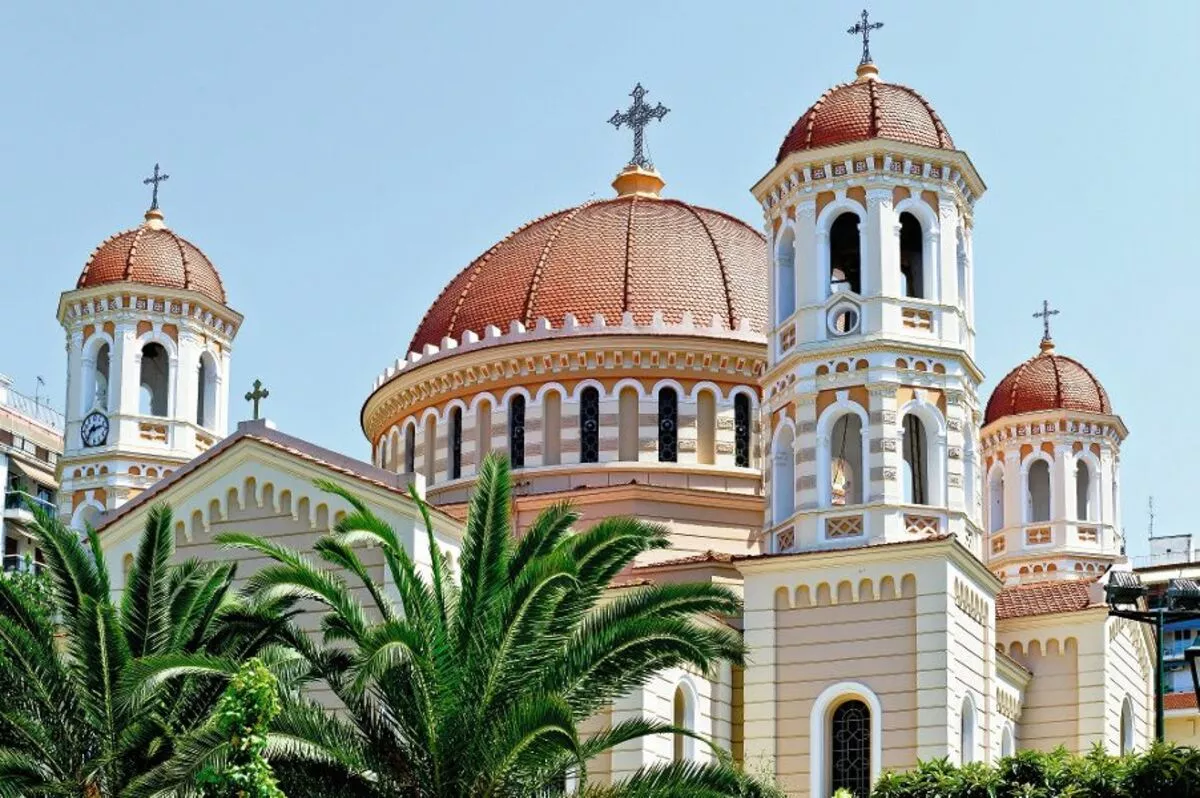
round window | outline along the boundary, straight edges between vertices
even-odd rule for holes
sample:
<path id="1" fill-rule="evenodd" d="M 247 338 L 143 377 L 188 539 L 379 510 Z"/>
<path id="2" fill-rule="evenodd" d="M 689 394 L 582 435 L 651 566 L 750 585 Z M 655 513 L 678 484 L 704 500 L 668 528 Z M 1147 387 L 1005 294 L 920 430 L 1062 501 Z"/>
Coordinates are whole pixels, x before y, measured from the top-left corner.
<path id="1" fill-rule="evenodd" d="M 836 336 L 848 335 L 858 331 L 860 324 L 860 312 L 858 307 L 851 303 L 839 303 L 828 312 L 827 325 L 830 332 Z"/>

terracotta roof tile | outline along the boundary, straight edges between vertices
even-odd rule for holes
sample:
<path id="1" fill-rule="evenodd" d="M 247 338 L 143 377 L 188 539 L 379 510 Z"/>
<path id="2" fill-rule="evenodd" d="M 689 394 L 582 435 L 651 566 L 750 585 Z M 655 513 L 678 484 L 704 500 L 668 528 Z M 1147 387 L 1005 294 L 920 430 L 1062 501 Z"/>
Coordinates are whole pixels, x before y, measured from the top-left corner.
<path id="1" fill-rule="evenodd" d="M 1043 351 L 1011 371 L 997 384 L 987 404 L 984 425 L 1003 417 L 1047 410 L 1064 409 L 1095 413 L 1111 414 L 1112 410 L 1107 393 L 1095 376 L 1078 361 L 1055 353 L 1052 345 L 1043 345 Z"/>
<path id="2" fill-rule="evenodd" d="M 452 279 L 427 312 L 410 343 L 410 350 L 420 351 L 425 344 L 440 346 L 442 337 L 460 339 L 466 330 L 481 334 L 488 324 L 506 331 L 514 319 L 530 327 L 541 316 L 558 326 L 567 312 L 588 324 L 600 312 L 609 324 L 619 324 L 624 312 L 631 312 L 637 325 L 650 324 L 656 311 L 663 311 L 666 323 L 678 323 L 685 312 L 691 312 L 697 324 L 707 326 L 715 315 L 730 330 L 746 318 L 754 329 L 763 330 L 766 322 L 767 258 L 763 236 L 749 226 L 727 214 L 669 199 L 628 195 L 592 202 L 539 218 L 510 234 Z"/>
<path id="3" fill-rule="evenodd" d="M 996 620 L 1078 611 L 1086 609 L 1092 605 L 1091 586 L 1095 583 L 1095 579 L 1051 581 L 1004 587 L 996 597 Z"/>
<path id="4" fill-rule="evenodd" d="M 1198 707 L 1197 698 L 1194 692 L 1177 692 L 1163 694 L 1163 708 L 1168 711 L 1173 710 L 1196 710 Z"/>

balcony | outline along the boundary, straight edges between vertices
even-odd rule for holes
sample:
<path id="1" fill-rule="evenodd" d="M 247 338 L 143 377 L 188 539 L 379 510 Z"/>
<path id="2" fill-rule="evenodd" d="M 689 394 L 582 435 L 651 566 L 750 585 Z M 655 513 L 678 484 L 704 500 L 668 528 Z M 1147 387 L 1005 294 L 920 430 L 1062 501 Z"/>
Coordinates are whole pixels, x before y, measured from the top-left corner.
<path id="1" fill-rule="evenodd" d="M 46 566 L 42 563 L 38 562 L 27 555 L 13 554 L 3 556 L 0 570 L 4 573 L 41 573 Z"/>
<path id="2" fill-rule="evenodd" d="M 34 495 L 22 490 L 10 489 L 5 493 L 4 502 L 4 518 L 14 520 L 28 522 L 33 520 L 33 514 L 30 507 L 37 506 L 51 513 L 57 512 L 56 507 L 51 497 L 47 495 Z"/>

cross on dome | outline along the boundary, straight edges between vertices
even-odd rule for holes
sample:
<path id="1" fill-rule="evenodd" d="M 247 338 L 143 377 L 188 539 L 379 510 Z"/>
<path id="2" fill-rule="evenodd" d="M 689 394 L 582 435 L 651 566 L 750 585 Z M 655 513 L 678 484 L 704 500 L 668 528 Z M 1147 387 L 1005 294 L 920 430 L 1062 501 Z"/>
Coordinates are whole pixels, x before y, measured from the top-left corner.
<path id="1" fill-rule="evenodd" d="M 1050 317 L 1060 313 L 1059 309 L 1051 309 L 1050 304 L 1048 300 L 1043 300 L 1042 310 L 1033 314 L 1033 318 L 1042 318 L 1043 326 L 1042 350 L 1053 346 L 1050 331 Z"/>
<path id="2" fill-rule="evenodd" d="M 869 16 L 868 12 L 865 8 L 861 13 L 860 20 L 852 27 L 847 30 L 847 33 L 851 35 L 861 35 L 863 42 L 863 51 L 860 66 L 872 63 L 872 59 L 869 48 L 869 39 L 871 30 L 877 30 L 883 27 L 883 22 L 869 22 Z"/>
<path id="3" fill-rule="evenodd" d="M 151 211 L 159 210 L 158 197 L 159 184 L 169 179 L 169 175 L 164 173 L 160 173 L 160 167 L 157 162 L 154 166 L 153 175 L 143 180 L 143 185 L 148 185 L 153 184 L 152 201 L 150 208 Z"/>
<path id="4" fill-rule="evenodd" d="M 647 92 L 639 82 L 630 94 L 633 99 L 631 106 L 624 113 L 617 111 L 608 121 L 618 129 L 624 124 L 634 131 L 634 151 L 629 165 L 651 170 L 654 166 L 644 153 L 644 128 L 653 120 L 660 120 L 670 111 L 661 102 L 653 108 L 643 101 Z"/>

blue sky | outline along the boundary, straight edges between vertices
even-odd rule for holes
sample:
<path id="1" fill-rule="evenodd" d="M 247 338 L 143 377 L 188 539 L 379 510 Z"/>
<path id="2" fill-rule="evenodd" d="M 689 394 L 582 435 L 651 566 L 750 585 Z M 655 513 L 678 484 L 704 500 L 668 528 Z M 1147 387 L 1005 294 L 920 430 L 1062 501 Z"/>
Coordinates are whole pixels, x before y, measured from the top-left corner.
<path id="1" fill-rule="evenodd" d="M 4 280 L 0 368 L 31 394 L 38 374 L 59 406 L 66 386 L 63 338 L 54 316 L 59 291 L 71 288 L 91 249 L 105 237 L 139 222 L 150 197 L 140 182 L 158 160 L 172 177 L 161 190 L 168 225 L 203 247 L 222 272 L 233 306 L 247 317 L 234 350 L 233 395 L 260 376 L 271 390 L 266 413 L 286 431 L 358 456 L 368 455 L 357 414 L 374 376 L 405 349 L 412 330 L 445 281 L 497 239 L 534 216 L 610 192 L 610 179 L 628 157 L 629 138 L 605 123 L 637 80 L 673 110 L 648 132 L 648 146 L 673 196 L 736 214 L 757 226 L 762 217 L 747 188 L 766 172 L 788 127 L 827 86 L 852 78 L 859 45 L 846 33 L 862 4 L 802 0 L 578 3 L 538 1 L 500 3 L 8 3 L 0 11 L 0 71 L 4 122 L 0 129 L 0 265 Z M 991 385 L 1035 350 L 1040 330 L 1031 314 L 1046 297 L 1064 312 L 1053 323 L 1059 349 L 1093 367 L 1131 431 L 1122 462 L 1125 521 L 1134 554 L 1144 550 L 1145 498 L 1154 493 L 1160 531 L 1186 532 L 1199 432 L 1189 405 L 1200 393 L 1200 373 L 1189 368 L 1197 321 L 1197 142 L 1200 96 L 1193 88 L 1200 5 L 1186 0 L 1003 3 L 878 0 L 870 11 L 887 25 L 872 40 L 883 78 L 915 87 L 929 99 L 990 186 L 976 213 L 978 357 Z M 239 400 L 230 416 L 249 414 Z"/>

